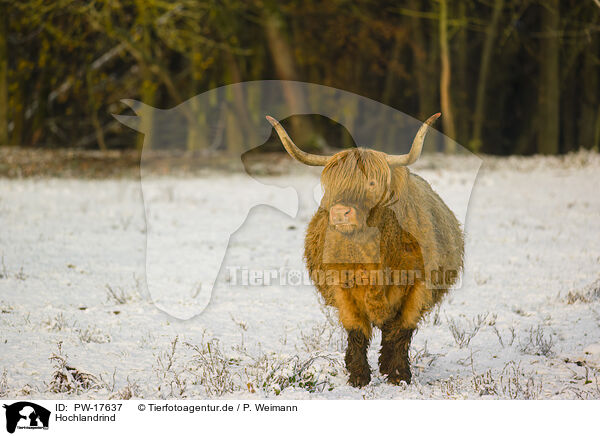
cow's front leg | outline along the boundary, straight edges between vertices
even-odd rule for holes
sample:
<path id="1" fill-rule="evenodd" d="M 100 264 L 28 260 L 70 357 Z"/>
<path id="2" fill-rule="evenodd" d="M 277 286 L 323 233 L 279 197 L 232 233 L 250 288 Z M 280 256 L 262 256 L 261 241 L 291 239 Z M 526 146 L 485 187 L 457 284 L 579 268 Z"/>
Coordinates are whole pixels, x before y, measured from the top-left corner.
<path id="1" fill-rule="evenodd" d="M 335 298 L 336 306 L 339 311 L 339 317 L 342 324 L 348 334 L 348 344 L 345 357 L 346 367 L 349 373 L 349 384 L 356 387 L 361 387 L 367 385 L 371 380 L 370 369 L 367 359 L 367 351 L 371 335 L 371 325 L 366 315 L 360 311 L 352 295 L 351 290 L 338 287 L 335 291 Z"/>
<path id="2" fill-rule="evenodd" d="M 398 328 L 400 323 L 396 320 L 385 323 L 382 329 L 382 344 L 379 359 L 380 372 L 385 375 L 389 383 L 397 385 L 402 381 L 410 385 L 411 379 L 411 373 L 408 352 L 414 329 L 406 329 Z"/>
<path id="3" fill-rule="evenodd" d="M 346 367 L 349 373 L 349 379 L 348 383 L 352 386 L 357 387 L 362 387 L 367 385 L 371 379 L 371 373 L 367 358 L 367 351 L 369 343 L 369 339 L 364 334 L 361 330 L 352 329 L 348 331 L 348 344 L 345 357 L 345 361 Z"/>

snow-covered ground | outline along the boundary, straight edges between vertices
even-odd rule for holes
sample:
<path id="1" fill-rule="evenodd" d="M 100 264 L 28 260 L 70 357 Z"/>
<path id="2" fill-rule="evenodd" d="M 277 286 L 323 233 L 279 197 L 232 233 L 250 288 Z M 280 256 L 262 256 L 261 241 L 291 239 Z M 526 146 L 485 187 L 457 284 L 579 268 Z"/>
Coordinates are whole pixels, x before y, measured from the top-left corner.
<path id="1" fill-rule="evenodd" d="M 466 266 L 462 287 L 454 291 L 423 323 L 415 337 L 411 351 L 413 382 L 409 387 L 387 385 L 376 368 L 380 336 L 375 336 L 368 354 L 374 377 L 366 389 L 347 387 L 343 364 L 344 334 L 337 324 L 335 312 L 324 309 L 311 286 L 280 285 L 247 286 L 231 283 L 231 268 L 302 270 L 303 234 L 314 205 L 301 208 L 297 219 L 265 206 L 256 207 L 231 239 L 226 259 L 207 309 L 193 319 L 180 320 L 158 309 L 145 287 L 146 220 L 139 180 L 0 179 L 0 396 L 12 398 L 172 398 L 351 398 L 600 398 L 600 155 L 580 153 L 561 158 L 487 158 L 473 188 L 465 226 L 467 235 Z M 459 208 L 470 176 L 463 171 L 460 157 L 447 164 L 424 164 L 414 170 L 431 182 L 451 207 Z M 183 179 L 163 178 L 150 181 L 156 193 L 164 189 L 164 200 L 175 210 L 189 206 L 189 196 L 179 196 L 173 186 L 183 186 L 191 192 L 220 189 L 236 177 L 216 174 Z M 301 202 L 308 206 L 316 176 L 314 172 L 278 176 L 269 181 L 276 185 L 306 187 Z M 214 220 L 228 220 L 227 215 L 214 208 Z M 187 242 L 185 232 L 180 232 L 182 245 Z"/>

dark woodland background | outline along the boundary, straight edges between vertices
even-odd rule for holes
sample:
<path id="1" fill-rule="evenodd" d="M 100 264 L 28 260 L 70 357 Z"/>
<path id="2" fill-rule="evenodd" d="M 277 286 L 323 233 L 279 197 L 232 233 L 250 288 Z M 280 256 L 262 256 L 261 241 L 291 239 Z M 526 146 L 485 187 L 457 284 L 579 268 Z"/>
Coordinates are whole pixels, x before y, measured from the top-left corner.
<path id="1" fill-rule="evenodd" d="M 600 0 L 465 0 L 353 1 L 196 0 L 0 1 L 0 144 L 34 147 L 109 150 L 141 147 L 141 136 L 116 121 L 110 114 L 132 112 L 118 100 L 129 97 L 159 108 L 170 108 L 208 89 L 248 80 L 289 79 L 327 85 L 370 97 L 422 120 L 439 110 L 445 115 L 436 127 L 472 151 L 495 154 L 556 154 L 584 148 L 597 150 L 600 143 Z"/>

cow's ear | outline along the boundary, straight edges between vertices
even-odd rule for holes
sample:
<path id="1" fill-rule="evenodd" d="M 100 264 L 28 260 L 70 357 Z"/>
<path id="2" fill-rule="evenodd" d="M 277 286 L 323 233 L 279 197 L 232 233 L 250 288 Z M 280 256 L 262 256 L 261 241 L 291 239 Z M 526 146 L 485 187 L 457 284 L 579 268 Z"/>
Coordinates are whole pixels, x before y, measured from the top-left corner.
<path id="1" fill-rule="evenodd" d="M 404 166 L 392 167 L 393 176 L 392 179 L 391 187 L 399 193 L 405 185 L 406 186 L 407 181 L 409 177 L 409 169 Z"/>
<path id="2" fill-rule="evenodd" d="M 393 166 L 392 171 L 394 174 L 395 178 L 397 178 L 404 179 L 408 177 L 409 171 L 408 167 L 404 166 L 397 166 L 399 167 L 394 167 Z"/>

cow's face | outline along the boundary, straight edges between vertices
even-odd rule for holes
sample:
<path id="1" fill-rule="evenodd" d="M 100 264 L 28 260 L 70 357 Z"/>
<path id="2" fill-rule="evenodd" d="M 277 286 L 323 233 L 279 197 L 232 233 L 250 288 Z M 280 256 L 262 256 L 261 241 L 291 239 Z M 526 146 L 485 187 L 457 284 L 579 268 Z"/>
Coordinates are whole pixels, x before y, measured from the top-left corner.
<path id="1" fill-rule="evenodd" d="M 372 219 L 374 210 L 379 206 L 387 204 L 392 197 L 391 186 L 392 172 L 385 158 L 385 154 L 373 150 L 359 149 L 354 148 L 337 153 L 326 164 L 321 177 L 321 181 L 325 192 L 321 204 L 321 208 L 328 211 L 330 228 L 347 235 L 363 231 L 368 226 L 376 226 Z"/>

